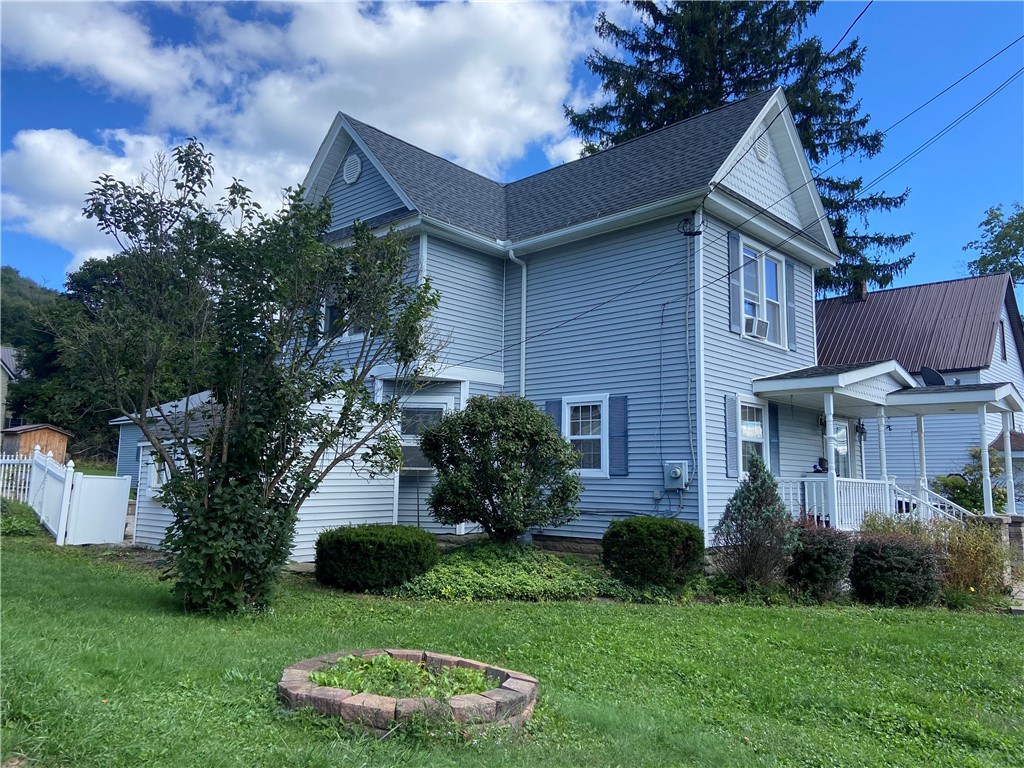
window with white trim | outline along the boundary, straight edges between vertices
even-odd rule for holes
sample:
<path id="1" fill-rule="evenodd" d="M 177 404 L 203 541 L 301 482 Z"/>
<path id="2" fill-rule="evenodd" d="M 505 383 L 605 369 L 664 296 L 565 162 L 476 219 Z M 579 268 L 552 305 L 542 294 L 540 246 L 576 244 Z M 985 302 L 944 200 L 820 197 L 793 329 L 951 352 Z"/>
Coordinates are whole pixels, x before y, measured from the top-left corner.
<path id="1" fill-rule="evenodd" d="M 739 426 L 740 465 L 744 473 L 749 471 L 751 454 L 756 452 L 768 465 L 767 410 L 763 405 L 740 401 L 739 406 L 740 411 Z"/>
<path id="2" fill-rule="evenodd" d="M 399 414 L 398 431 L 403 442 L 407 444 L 418 444 L 420 435 L 425 427 L 436 423 L 449 411 L 454 409 L 454 397 L 439 395 L 414 395 L 407 398 L 403 403 Z"/>
<path id="3" fill-rule="evenodd" d="M 344 308 L 330 301 L 324 306 L 321 322 L 321 332 L 322 338 L 326 338 L 329 329 L 338 324 L 346 322 Z M 357 323 L 353 322 L 349 323 L 344 332 L 337 336 L 341 339 L 351 339 L 363 337 L 364 329 Z"/>
<path id="4" fill-rule="evenodd" d="M 782 345 L 785 337 L 785 308 L 784 261 L 768 255 L 751 245 L 744 245 L 742 252 L 743 263 L 741 273 L 744 322 L 744 334 L 760 338 L 777 345 Z"/>
<path id="5" fill-rule="evenodd" d="M 563 399 L 563 414 L 562 419 L 563 433 L 579 455 L 579 474 L 584 477 L 598 477 L 605 478 L 609 477 L 608 408 L 608 394 L 593 396 L 568 397 Z"/>

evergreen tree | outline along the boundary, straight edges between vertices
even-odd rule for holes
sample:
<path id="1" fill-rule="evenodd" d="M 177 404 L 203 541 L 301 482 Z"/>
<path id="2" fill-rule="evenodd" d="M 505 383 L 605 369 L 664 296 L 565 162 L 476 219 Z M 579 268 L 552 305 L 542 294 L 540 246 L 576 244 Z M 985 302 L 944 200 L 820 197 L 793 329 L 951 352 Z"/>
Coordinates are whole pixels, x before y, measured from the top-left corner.
<path id="1" fill-rule="evenodd" d="M 822 2 L 653 2 L 649 0 L 622 0 L 639 14 L 642 22 L 630 29 L 615 24 L 602 11 L 595 26 L 599 37 L 615 46 L 614 55 L 595 49 L 586 60 L 589 70 L 600 78 L 609 100 L 578 111 L 567 105 L 564 111 L 573 131 L 584 141 L 584 154 L 590 154 L 733 101 L 778 86 L 784 87 L 796 126 L 814 174 L 847 153 L 871 158 L 882 149 L 883 134 L 868 129 L 869 116 L 861 113 L 861 102 L 854 97 L 854 82 L 861 71 L 865 50 L 857 39 L 832 51 L 826 51 L 820 38 L 804 36 L 808 20 L 818 11 Z M 863 178 L 820 177 L 817 185 L 842 257 L 834 269 L 818 271 L 817 286 L 822 292 L 839 292 L 865 281 L 883 288 L 907 269 L 914 254 L 885 260 L 908 244 L 910 236 L 861 231 L 871 213 L 902 207 L 908 194 L 867 193 Z"/>

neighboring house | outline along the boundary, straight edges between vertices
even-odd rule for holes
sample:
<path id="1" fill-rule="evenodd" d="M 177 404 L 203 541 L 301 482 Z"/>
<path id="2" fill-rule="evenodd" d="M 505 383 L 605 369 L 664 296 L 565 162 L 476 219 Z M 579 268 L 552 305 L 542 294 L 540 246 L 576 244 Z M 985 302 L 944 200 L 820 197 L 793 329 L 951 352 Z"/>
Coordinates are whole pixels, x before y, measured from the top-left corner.
<path id="1" fill-rule="evenodd" d="M 546 410 L 581 454 L 582 495 L 580 520 L 544 534 L 595 538 L 616 518 L 639 514 L 672 515 L 697 524 L 710 534 L 739 483 L 748 452 L 758 451 L 775 471 L 793 512 L 831 516 L 834 524 L 852 525 L 838 514 L 866 494 L 893 494 L 885 481 L 854 482 L 810 471 L 835 445 L 823 443 L 820 423 L 865 413 L 882 403 L 913 413 L 954 395 L 931 388 L 923 398 L 899 363 L 830 369 L 817 367 L 814 270 L 834 265 L 838 252 L 781 89 L 724 106 L 590 156 L 511 183 L 496 183 L 343 114 L 337 115 L 303 183 L 312 202 L 329 197 L 334 205 L 329 242 L 345 242 L 354 220 L 400 228 L 411 237 L 410 279 L 429 280 L 441 297 L 431 331 L 447 343 L 427 384 L 406 400 L 399 428 L 406 446 L 406 467 L 395 476 L 370 483 L 346 474 L 302 506 L 293 558 L 311 560 L 315 536 L 325 527 L 371 521 L 416 524 L 435 531 L 466 532 L 436 525 L 425 503 L 433 479 L 415 450 L 419 427 L 475 395 L 522 394 Z M 1024 409 L 1014 387 L 972 393 L 970 408 Z M 389 393 L 396 384 L 393 369 L 375 371 L 377 392 Z M 154 516 L 153 532 L 170 521 Z"/>
<path id="2" fill-rule="evenodd" d="M 819 362 L 827 366 L 894 358 L 923 385 L 922 368 L 932 368 L 947 384 L 978 385 L 1007 382 L 1024 392 L 1024 332 L 1011 278 L 1007 273 L 918 285 L 819 301 L 816 314 Z M 928 415 L 922 419 L 927 450 L 926 478 L 960 471 L 969 460 L 968 449 L 980 445 L 979 419 L 977 414 Z M 922 474 L 918 448 L 919 428 L 916 418 L 886 418 L 887 472 L 901 484 L 914 485 Z M 851 466 L 854 476 L 878 474 L 877 429 L 873 420 L 858 438 L 863 444 L 866 466 Z M 1002 454 L 1004 447 L 1002 418 L 997 414 L 987 415 L 986 442 Z M 1008 417 L 1013 453 L 1024 448 L 1024 420 L 1012 412 Z M 856 424 L 842 424 L 846 438 L 857 440 Z"/>
<path id="3" fill-rule="evenodd" d="M 18 380 L 20 371 L 17 359 L 17 351 L 12 346 L 0 346 L 0 430 L 13 426 L 8 409 L 7 398 L 9 384 Z"/>

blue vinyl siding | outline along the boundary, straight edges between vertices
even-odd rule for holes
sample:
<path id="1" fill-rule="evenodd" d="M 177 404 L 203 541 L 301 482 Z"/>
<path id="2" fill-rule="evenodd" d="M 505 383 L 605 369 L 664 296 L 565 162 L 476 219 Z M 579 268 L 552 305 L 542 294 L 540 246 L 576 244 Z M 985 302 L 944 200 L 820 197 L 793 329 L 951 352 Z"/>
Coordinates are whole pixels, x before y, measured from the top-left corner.
<path id="1" fill-rule="evenodd" d="M 115 472 L 117 476 L 131 475 L 132 479 L 132 489 L 138 488 L 140 460 L 139 448 L 138 443 L 144 439 L 140 428 L 133 424 L 120 425 L 118 447 Z"/>
<path id="2" fill-rule="evenodd" d="M 338 171 L 328 189 L 327 195 L 333 202 L 331 230 L 352 226 L 354 219 L 367 220 L 373 217 L 406 206 L 389 184 L 357 146 L 353 144 L 341 164 Z M 343 177 L 345 162 L 353 155 L 358 156 L 362 166 L 360 174 L 356 182 L 350 185 L 345 182 Z"/>
<path id="3" fill-rule="evenodd" d="M 751 379 L 815 365 L 813 269 L 808 265 L 794 260 L 796 341 L 797 349 L 793 351 L 754 339 L 742 337 L 730 331 L 729 281 L 724 278 L 729 269 L 727 227 L 715 219 L 708 219 L 704 237 L 704 287 L 700 294 L 703 302 L 705 445 L 707 473 L 706 532 L 708 538 L 738 484 L 738 478 L 726 477 L 725 394 L 752 394 Z M 781 469 L 783 475 L 803 475 L 820 454 L 820 437 L 815 437 L 817 414 L 802 413 L 779 404 Z"/>
<path id="4" fill-rule="evenodd" d="M 675 217 L 525 256 L 528 265 L 527 394 L 538 405 L 576 395 L 625 395 L 628 399 L 628 477 L 585 478 L 580 520 L 563 527 L 542 532 L 569 536 L 600 537 L 611 520 L 639 513 L 673 515 L 696 522 L 699 514 L 696 482 L 680 496 L 672 494 L 656 500 L 655 493 L 663 490 L 663 460 L 685 460 L 696 466 L 695 343 L 693 332 L 695 301 L 692 296 L 692 251 L 690 239 L 677 233 Z M 519 392 L 519 324 L 520 268 L 509 266 L 506 275 L 506 392 Z M 649 278 L 642 288 L 622 295 L 623 287 Z M 596 306 L 578 320 L 573 317 Z"/>
<path id="5" fill-rule="evenodd" d="M 444 344 L 438 360 L 447 365 L 463 365 L 491 371 L 501 371 L 503 292 L 505 261 L 495 256 L 482 254 L 430 235 L 427 240 L 427 261 L 426 272 L 432 286 L 440 295 L 440 303 L 432 317 L 433 332 Z"/>

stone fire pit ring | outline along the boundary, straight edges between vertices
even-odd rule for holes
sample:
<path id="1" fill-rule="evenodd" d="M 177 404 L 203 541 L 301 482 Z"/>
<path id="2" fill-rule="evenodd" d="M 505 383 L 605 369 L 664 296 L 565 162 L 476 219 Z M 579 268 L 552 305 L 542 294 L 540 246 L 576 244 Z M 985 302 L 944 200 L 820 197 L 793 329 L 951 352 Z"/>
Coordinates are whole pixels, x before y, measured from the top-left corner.
<path id="1" fill-rule="evenodd" d="M 451 719 L 460 724 L 475 725 L 501 724 L 519 728 L 531 717 L 536 701 L 538 682 L 534 677 L 470 659 L 418 650 L 376 649 L 337 652 L 300 661 L 286 668 L 277 686 L 279 699 L 290 708 L 310 707 L 326 716 L 336 717 L 381 736 L 386 736 L 398 726 L 406 724 L 419 714 L 431 720 Z M 386 654 L 397 660 L 424 664 L 428 670 L 435 671 L 447 667 L 463 667 L 478 670 L 495 683 L 495 687 L 482 693 L 451 696 L 447 703 L 425 698 L 397 698 L 316 685 L 309 678 L 311 673 L 329 666 L 348 655 L 366 658 Z"/>

